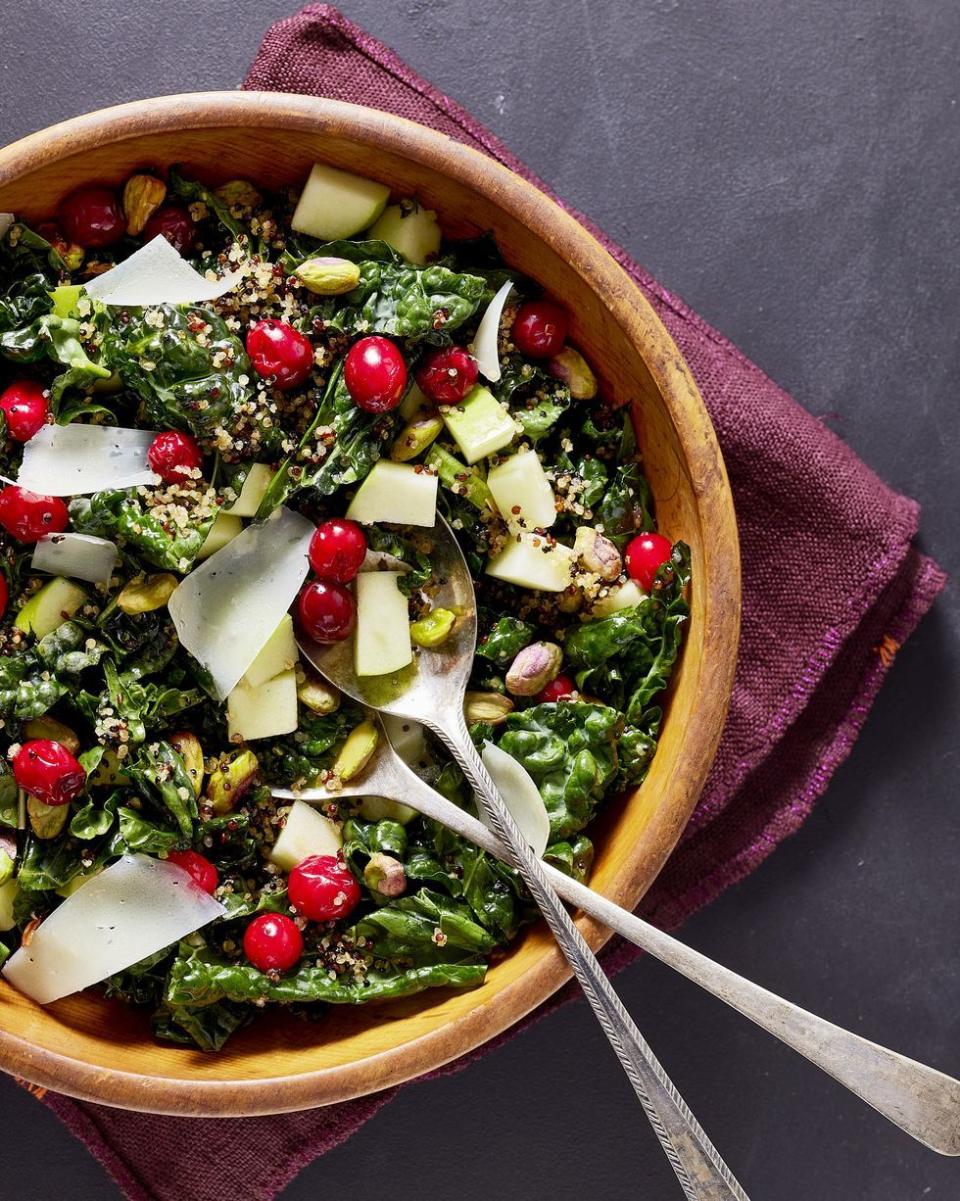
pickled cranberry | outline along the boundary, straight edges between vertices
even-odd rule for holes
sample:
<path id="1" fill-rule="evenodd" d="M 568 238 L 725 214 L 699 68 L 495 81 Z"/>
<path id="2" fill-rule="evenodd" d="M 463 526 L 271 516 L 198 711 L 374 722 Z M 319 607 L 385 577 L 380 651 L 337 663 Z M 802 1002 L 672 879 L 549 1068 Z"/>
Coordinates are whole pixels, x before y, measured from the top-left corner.
<path id="1" fill-rule="evenodd" d="M 147 456 L 149 466 L 166 483 L 182 483 L 190 479 L 189 472 L 202 466 L 202 453 L 195 439 L 189 435 L 176 431 L 165 431 L 156 436 L 148 449 Z"/>
<path id="2" fill-rule="evenodd" d="M 543 688 L 536 698 L 538 703 L 551 703 L 572 698 L 576 690 L 576 685 L 573 679 L 565 674 L 560 674 Z"/>
<path id="3" fill-rule="evenodd" d="M 330 643 L 344 640 L 352 633 L 356 620 L 356 603 L 352 594 L 340 584 L 334 582 L 314 581 L 302 588 L 298 601 L 298 620 L 301 631 L 309 638 L 321 643 Z"/>
<path id="4" fill-rule="evenodd" d="M 27 742 L 21 746 L 13 760 L 13 773 L 18 785 L 31 795 L 49 805 L 64 805 L 85 790 L 86 776 L 83 768 L 70 751 L 59 742 L 47 739 L 40 739 Z"/>
<path id="5" fill-rule="evenodd" d="M 516 347 L 521 353 L 533 358 L 552 358 L 563 348 L 568 332 L 568 318 L 565 309 L 551 301 L 541 300 L 524 303 L 518 310 L 512 329 L 512 339 Z"/>
<path id="6" fill-rule="evenodd" d="M 62 203 L 58 214 L 60 223 L 69 240 L 86 248 L 106 247 L 119 241 L 125 234 L 126 222 L 118 197 L 111 189 L 100 186 L 79 188 L 69 195 Z"/>
<path id="7" fill-rule="evenodd" d="M 277 913 L 264 913 L 255 917 L 246 928 L 243 940 L 244 953 L 251 964 L 261 972 L 289 970 L 298 962 L 303 952 L 303 940 L 301 932 L 294 921 L 286 915 Z"/>
<path id="8" fill-rule="evenodd" d="M 34 543 L 47 534 L 62 533 L 66 528 L 69 517 L 67 506 L 61 498 L 37 494 L 23 489 L 15 485 L 9 485 L 0 490 L 0 526 L 20 542 L 28 544 Z"/>
<path id="9" fill-rule="evenodd" d="M 169 861 L 188 873 L 197 885 L 204 891 L 210 894 L 214 893 L 219 883 L 219 874 L 217 868 L 204 856 L 192 850 L 174 851 L 168 853 L 167 857 Z"/>
<path id="10" fill-rule="evenodd" d="M 633 538 L 626 548 L 624 557 L 628 574 L 645 591 L 649 592 L 659 567 L 670 559 L 672 548 L 671 542 L 665 536 L 652 532 L 644 532 Z"/>
<path id="11" fill-rule="evenodd" d="M 144 241 L 149 242 L 159 235 L 164 236 L 181 255 L 187 255 L 193 250 L 196 239 L 196 227 L 187 210 L 179 205 L 168 205 L 160 208 L 149 218 L 142 232 Z"/>
<path id="12" fill-rule="evenodd" d="M 288 881 L 288 894 L 291 905 L 302 915 L 313 921 L 321 922 L 337 920 L 347 916 L 361 900 L 361 893 L 358 883 L 345 863 L 337 857 L 329 855 L 314 855 L 302 861 L 290 873 Z"/>
<path id="13" fill-rule="evenodd" d="M 254 368 L 261 377 L 273 380 L 274 386 L 284 392 L 303 385 L 310 375 L 314 364 L 313 348 L 309 339 L 286 322 L 267 318 L 255 324 L 247 333 L 246 348 Z"/>
<path id="14" fill-rule="evenodd" d="M 309 547 L 309 558 L 312 569 L 320 580 L 346 584 L 355 578 L 365 558 L 367 547 L 366 538 L 358 523 L 342 518 L 334 518 L 321 523 L 313 534 Z"/>
<path id="15" fill-rule="evenodd" d="M 344 379 L 351 397 L 360 408 L 368 412 L 379 413 L 390 411 L 400 404 L 407 382 L 407 368 L 401 352 L 393 342 L 382 336 L 367 336 L 354 343 L 346 355 L 344 366 Z"/>
<path id="16" fill-rule="evenodd" d="M 461 347 L 454 346 L 436 350 L 428 354 L 417 368 L 415 374 L 417 382 L 426 396 L 437 404 L 456 404 L 461 402 L 476 382 L 478 375 L 478 367 L 476 359 Z"/>
<path id="17" fill-rule="evenodd" d="M 49 404 L 43 387 L 37 382 L 26 379 L 19 379 L 10 384 L 0 395 L 0 407 L 4 414 L 8 433 L 13 440 L 23 443 L 29 441 L 47 421 L 49 416 Z"/>

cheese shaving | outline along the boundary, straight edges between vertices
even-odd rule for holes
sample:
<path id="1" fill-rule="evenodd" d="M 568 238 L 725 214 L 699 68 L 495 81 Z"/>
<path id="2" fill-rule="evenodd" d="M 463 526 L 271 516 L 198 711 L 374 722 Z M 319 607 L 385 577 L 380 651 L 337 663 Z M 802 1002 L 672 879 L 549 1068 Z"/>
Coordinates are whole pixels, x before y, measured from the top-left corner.
<path id="1" fill-rule="evenodd" d="M 88 296 L 104 304 L 114 306 L 150 306 L 166 304 L 189 304 L 217 299 L 237 286 L 246 271 L 242 267 L 226 274 L 217 280 L 207 279 L 186 262 L 164 236 L 159 235 L 114 268 L 96 277 L 84 286 Z"/>

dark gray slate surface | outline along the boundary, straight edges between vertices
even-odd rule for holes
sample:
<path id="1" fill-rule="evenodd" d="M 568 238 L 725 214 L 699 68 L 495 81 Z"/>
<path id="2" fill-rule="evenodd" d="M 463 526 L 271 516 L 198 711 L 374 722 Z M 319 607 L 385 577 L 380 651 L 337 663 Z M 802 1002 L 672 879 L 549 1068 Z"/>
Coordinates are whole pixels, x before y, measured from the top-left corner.
<path id="1" fill-rule="evenodd" d="M 923 545 L 957 571 L 958 338 L 960 10 L 954 0 L 795 0 L 525 0 L 344 0 L 343 7 L 480 116 L 563 195 L 587 212 L 817 414 L 831 414 L 836 429 L 886 478 L 924 503 Z M 958 1074 L 960 858 L 957 811 L 959 608 L 951 589 L 901 655 L 856 750 L 807 826 L 760 871 L 685 928 L 696 947 L 824 1015 Z M 284 1195 L 285 1201 L 318 1197 L 601 1199 L 678 1198 L 670 1172 L 583 1004 L 569 1007 L 456 1077 L 411 1088 L 350 1142 L 305 1173 Z M 624 999 L 754 1201 L 953 1201 L 960 1193 L 960 1165 L 926 1152 L 802 1061 L 662 967 L 644 961 L 621 977 Z M 284 0 L 30 1 L 4 27 L 0 64 L 0 136 L 5 141 L 79 112 L 143 95 L 235 85 L 269 21 L 290 11 Z M 106 1201 L 119 1195 L 97 1165 L 29 1096 L 0 1080 L 5 1125 L 1 1195 L 11 1201 Z"/>

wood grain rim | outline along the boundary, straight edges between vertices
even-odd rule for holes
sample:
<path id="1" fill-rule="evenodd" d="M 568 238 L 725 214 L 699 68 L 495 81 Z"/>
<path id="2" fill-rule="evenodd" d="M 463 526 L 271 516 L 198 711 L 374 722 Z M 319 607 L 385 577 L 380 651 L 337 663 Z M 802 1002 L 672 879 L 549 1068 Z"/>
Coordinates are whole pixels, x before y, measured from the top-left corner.
<path id="1" fill-rule="evenodd" d="M 440 133 L 380 111 L 334 101 L 279 93 L 209 92 L 143 100 L 87 114 L 40 131 L 0 150 L 0 186 L 43 166 L 80 156 L 98 146 L 136 140 L 150 133 L 249 126 L 289 132 L 314 131 L 389 150 L 488 195 L 564 257 L 602 299 L 642 355 L 668 409 L 687 458 L 705 540 L 706 603 L 694 618 L 704 626 L 704 646 L 710 654 L 701 672 L 702 694 L 694 722 L 684 736 L 682 771 L 676 771 L 669 803 L 660 804 L 651 819 L 656 847 L 642 875 L 624 868 L 607 894 L 632 910 L 671 853 L 697 802 L 719 742 L 732 690 L 739 632 L 740 596 L 739 554 L 732 495 L 715 434 L 690 370 L 645 297 L 599 242 L 544 193 L 492 159 Z M 9 1030 L 0 1031 L 0 1068 L 32 1082 L 82 1100 L 147 1112 L 214 1117 L 249 1116 L 301 1110 L 355 1098 L 408 1081 L 465 1055 L 523 1018 L 569 980 L 570 971 L 557 950 L 551 947 L 529 971 L 459 1019 L 391 1050 L 352 1063 L 292 1076 L 214 1081 L 139 1074 L 96 1065 L 39 1047 Z M 599 948 L 610 934 L 588 918 L 578 922 L 592 947 Z"/>

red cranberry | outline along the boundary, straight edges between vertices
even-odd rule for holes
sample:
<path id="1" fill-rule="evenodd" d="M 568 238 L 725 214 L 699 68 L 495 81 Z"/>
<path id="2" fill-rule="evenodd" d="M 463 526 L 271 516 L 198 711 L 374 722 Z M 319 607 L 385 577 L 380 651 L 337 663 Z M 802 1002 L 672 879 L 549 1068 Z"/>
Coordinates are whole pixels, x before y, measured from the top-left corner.
<path id="1" fill-rule="evenodd" d="M 47 421 L 49 417 L 49 405 L 45 391 L 39 383 L 25 378 L 12 382 L 0 395 L 0 407 L 4 414 L 8 433 L 13 440 L 23 443 L 29 441 Z"/>
<path id="2" fill-rule="evenodd" d="M 188 473 L 193 469 L 199 469 L 202 465 L 202 453 L 195 439 L 189 435 L 176 431 L 164 431 L 156 436 L 148 449 L 147 456 L 149 466 L 166 483 L 182 483 L 191 478 Z"/>
<path id="3" fill-rule="evenodd" d="M 70 751 L 59 742 L 47 739 L 38 739 L 23 744 L 13 759 L 13 773 L 18 785 L 31 795 L 49 805 L 64 805 L 85 790 L 86 776 L 83 768 Z"/>
<path id="4" fill-rule="evenodd" d="M 552 703 L 564 700 L 571 699 L 577 690 L 574 680 L 566 674 L 561 674 L 547 684 L 536 697 L 537 703 Z"/>
<path id="5" fill-rule="evenodd" d="M 168 861 L 176 865 L 189 874 L 196 884 L 204 891 L 212 895 L 215 891 L 219 884 L 219 874 L 215 865 L 202 855 L 192 850 L 174 851 L 168 853 L 167 857 Z"/>
<path id="6" fill-rule="evenodd" d="M 276 971 L 285 971 L 293 967 L 301 958 L 303 951 L 303 937 L 296 923 L 287 915 L 276 913 L 264 913 L 255 917 L 246 928 L 243 941 L 244 953 L 251 964 L 261 972 Z"/>
<path id="7" fill-rule="evenodd" d="M 313 921 L 321 922 L 337 920 L 347 916 L 361 900 L 361 893 L 358 883 L 344 862 L 337 857 L 329 855 L 314 855 L 302 861 L 290 873 L 288 881 L 288 894 L 291 905 L 302 915 Z"/>
<path id="8" fill-rule="evenodd" d="M 512 339 L 516 347 L 521 353 L 533 358 L 552 358 L 563 348 L 568 332 L 568 316 L 562 307 L 548 300 L 526 302 L 518 310 L 512 329 Z"/>
<path id="9" fill-rule="evenodd" d="M 426 396 L 436 403 L 448 405 L 460 403 L 476 382 L 478 375 L 478 367 L 476 359 L 461 347 L 454 346 L 431 351 L 419 365 L 415 373 L 417 382 Z"/>
<path id="10" fill-rule="evenodd" d="M 0 574 L 0 620 L 4 616 L 7 608 L 9 597 L 9 587 L 5 575 Z"/>
<path id="11" fill-rule="evenodd" d="M 272 379 L 275 387 L 283 391 L 291 390 L 303 384 L 310 376 L 314 363 L 313 347 L 309 339 L 286 322 L 267 318 L 255 324 L 247 333 L 246 348 L 254 368 L 261 377 Z"/>
<path id="12" fill-rule="evenodd" d="M 298 618 L 300 629 L 308 638 L 321 643 L 341 642 L 352 633 L 356 620 L 356 603 L 352 593 L 340 584 L 334 582 L 314 581 L 302 588 L 298 601 Z"/>
<path id="13" fill-rule="evenodd" d="M 633 538 L 626 548 L 624 555 L 628 574 L 644 591 L 649 592 L 659 567 L 670 559 L 672 548 L 671 542 L 661 534 L 652 532 L 644 532 Z"/>
<path id="14" fill-rule="evenodd" d="M 393 342 L 382 336 L 368 336 L 356 341 L 347 353 L 344 366 L 344 379 L 351 397 L 360 408 L 370 413 L 380 413 L 392 410 L 401 402 L 407 381 L 407 368 L 401 352 Z"/>
<path id="15" fill-rule="evenodd" d="M 37 494 L 23 489 L 15 485 L 9 485 L 0 490 L 0 526 L 20 542 L 28 544 L 34 543 L 47 534 L 62 533 L 66 528 L 69 517 L 67 507 L 62 498 Z"/>
<path id="16" fill-rule="evenodd" d="M 62 202 L 58 215 L 61 224 L 69 240 L 86 248 L 106 247 L 119 241 L 125 234 L 126 222 L 119 200 L 111 189 L 99 185 L 77 189 Z"/>
<path id="17" fill-rule="evenodd" d="M 181 255 L 188 255 L 194 248 L 196 237 L 196 227 L 187 210 L 179 205 L 168 205 L 160 208 L 149 218 L 142 232 L 144 241 L 149 242 L 159 235 L 164 236 Z"/>
<path id="18" fill-rule="evenodd" d="M 367 548 L 366 537 L 358 524 L 344 518 L 334 518 L 320 523 L 313 535 L 309 547 L 309 558 L 312 569 L 321 580 L 345 584 L 355 579 L 364 560 Z"/>

